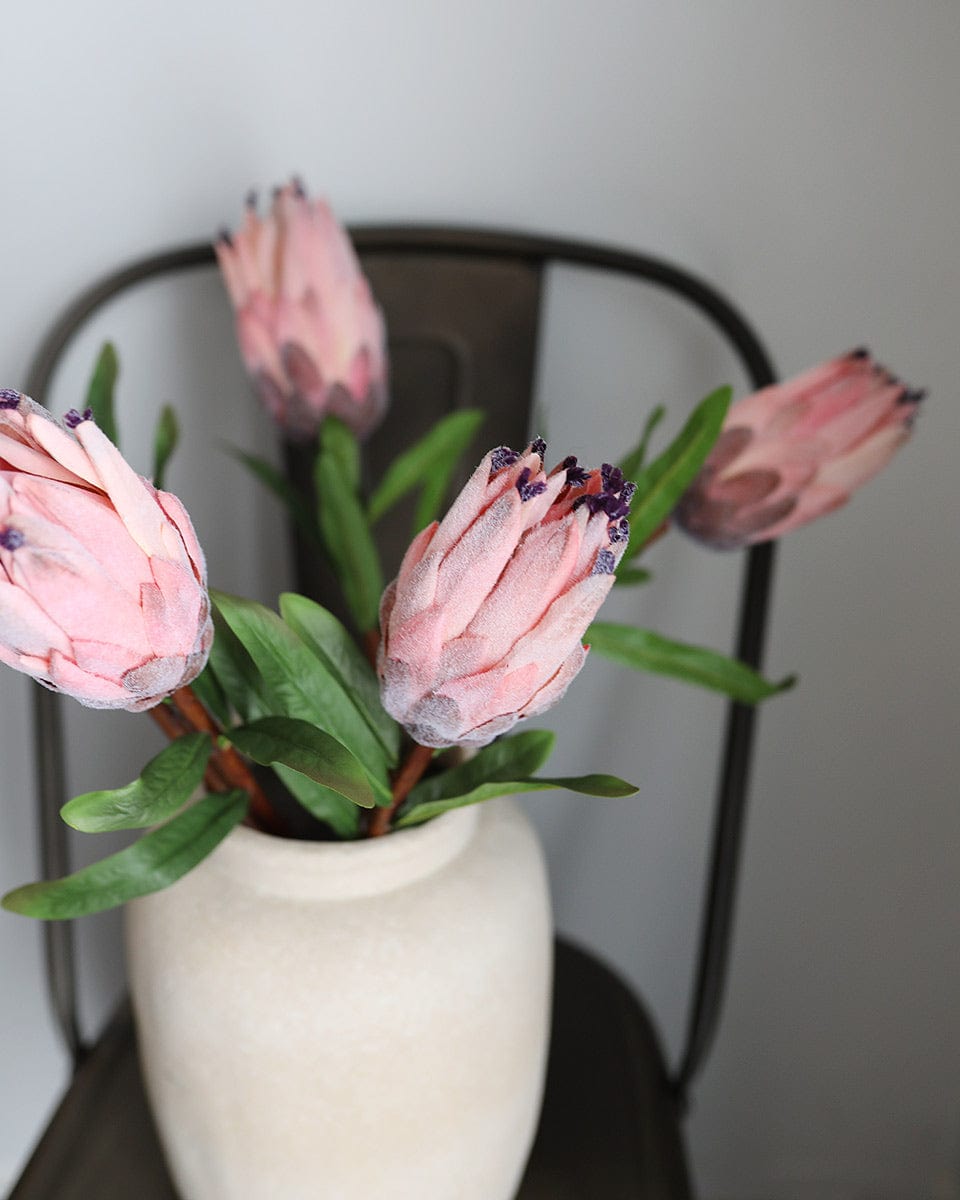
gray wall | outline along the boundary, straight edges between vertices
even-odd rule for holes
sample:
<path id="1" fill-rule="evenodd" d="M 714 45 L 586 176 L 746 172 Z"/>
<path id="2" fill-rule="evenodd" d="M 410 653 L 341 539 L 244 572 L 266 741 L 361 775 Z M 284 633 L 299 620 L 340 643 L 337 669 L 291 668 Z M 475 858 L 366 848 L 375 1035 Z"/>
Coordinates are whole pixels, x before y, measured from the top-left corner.
<path id="1" fill-rule="evenodd" d="M 720 1037 L 699 1087 L 689 1130 L 696 1172 L 706 1199 L 941 1200 L 960 1196 L 957 847 L 958 544 L 956 520 L 957 377 L 960 9 L 953 3 L 693 2 L 689 4 L 371 1 L 350 13 L 335 3 L 135 4 L 21 5 L 5 13 L 0 99 L 3 152 L 0 383 L 22 387 L 29 352 L 56 311 L 88 278 L 138 253 L 200 237 L 236 218 L 244 191 L 300 171 L 350 220 L 433 219 L 519 227 L 602 239 L 669 254 L 712 279 L 755 316 L 784 374 L 866 339 L 896 370 L 934 393 L 913 445 L 844 512 L 792 537 L 780 555 L 770 671 L 799 670 L 801 688 L 771 703 L 762 718 L 732 975 Z M 611 769 L 639 782 L 641 795 L 625 803 L 546 795 L 531 804 L 550 854 L 560 924 L 598 946 L 643 990 L 674 1053 L 683 1030 L 720 715 L 716 699 L 592 663 L 551 723 L 564 734 L 556 771 Z M 93 328 L 61 377 L 55 408 L 71 407 L 100 336 L 116 337 L 124 364 L 125 449 L 145 470 L 148 414 L 174 398 L 189 434 L 170 481 L 192 510 L 217 584 L 271 599 L 286 574 L 276 518 L 215 444 L 259 445 L 270 433 L 247 397 L 231 344 L 229 316 L 213 275 L 148 289 Z M 699 321 L 647 293 L 569 271 L 552 281 L 539 391 L 553 450 L 608 458 L 653 402 L 671 403 L 673 418 L 718 381 L 744 382 Z M 39 929 L 6 913 L 0 917 L 0 1183 L 15 1173 L 63 1084 L 66 1070 L 42 996 Z M 658 582 L 612 603 L 610 615 L 725 647 L 735 592 L 735 566 L 673 538 L 650 554 Z M 0 692 L 0 884 L 18 884 L 35 872 L 27 685 L 8 671 Z M 155 741 L 146 721 L 70 712 L 72 787 L 121 783 Z M 85 1023 L 94 1028 L 122 985 L 114 916 L 86 922 Z"/>

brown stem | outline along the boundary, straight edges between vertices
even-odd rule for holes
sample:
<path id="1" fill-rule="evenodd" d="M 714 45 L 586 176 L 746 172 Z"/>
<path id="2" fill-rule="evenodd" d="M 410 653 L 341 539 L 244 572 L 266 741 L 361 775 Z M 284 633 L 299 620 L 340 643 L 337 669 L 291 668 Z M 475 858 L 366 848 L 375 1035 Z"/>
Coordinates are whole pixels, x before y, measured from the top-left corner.
<path id="1" fill-rule="evenodd" d="M 372 837 L 380 836 L 388 832 L 394 815 L 409 793 L 422 776 L 432 760 L 434 752 L 432 748 L 414 744 L 406 760 L 401 767 L 393 784 L 391 805 L 375 810 L 367 830 L 367 836 Z"/>
<path id="2" fill-rule="evenodd" d="M 149 710 L 151 716 L 169 739 L 174 740 L 184 734 L 196 731 L 196 727 L 186 719 L 183 713 L 171 705 L 163 703 Z M 229 790 L 231 786 L 218 769 L 217 763 L 212 756 L 204 774 L 204 783 L 209 791 L 218 792 Z"/>
<path id="3" fill-rule="evenodd" d="M 284 831 L 273 809 L 252 773 L 233 747 L 222 748 L 216 743 L 221 730 L 190 687 L 179 688 L 172 696 L 170 705 L 163 703 L 151 709 L 150 714 L 166 735 L 173 740 L 190 731 L 204 732 L 211 736 L 214 747 L 204 779 L 209 791 L 222 792 L 236 788 L 247 792 L 250 799 L 250 816 L 254 825 L 263 831 L 282 836 Z"/>

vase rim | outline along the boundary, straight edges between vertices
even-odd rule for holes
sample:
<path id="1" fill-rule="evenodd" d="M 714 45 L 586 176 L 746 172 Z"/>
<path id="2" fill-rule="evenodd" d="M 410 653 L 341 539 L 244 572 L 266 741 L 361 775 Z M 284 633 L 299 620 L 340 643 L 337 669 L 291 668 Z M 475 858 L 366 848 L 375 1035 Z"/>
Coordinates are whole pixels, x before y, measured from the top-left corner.
<path id="1" fill-rule="evenodd" d="M 240 880 L 252 892 L 323 899 L 351 899 L 395 890 L 436 873 L 461 853 L 476 833 L 481 807 L 476 805 L 453 810 L 424 823 L 376 838 L 346 841 L 311 841 L 276 837 L 242 825 L 235 828 L 208 859 L 210 869 Z"/>

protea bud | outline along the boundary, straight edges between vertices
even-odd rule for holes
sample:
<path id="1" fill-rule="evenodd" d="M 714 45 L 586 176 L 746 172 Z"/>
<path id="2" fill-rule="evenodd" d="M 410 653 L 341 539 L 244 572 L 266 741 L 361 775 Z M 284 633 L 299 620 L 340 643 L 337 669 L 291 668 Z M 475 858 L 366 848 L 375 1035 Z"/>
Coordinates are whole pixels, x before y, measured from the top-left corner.
<path id="1" fill-rule="evenodd" d="M 135 473 L 87 413 L 69 412 L 63 424 L 27 397 L 6 388 L 0 392 L 0 660 L 90 707 L 137 711 L 151 707 L 197 675 L 205 663 L 213 637 L 203 555 L 186 512 L 176 496 L 160 491 Z"/>
<path id="2" fill-rule="evenodd" d="M 265 407 L 292 440 L 310 438 L 328 413 L 342 419 L 362 438 L 380 421 L 387 405 L 387 364 L 384 321 L 348 237 L 325 202 L 309 200 L 300 184 L 296 182 L 276 191 L 269 216 L 258 217 L 255 196 L 249 197 L 244 224 L 236 234 L 222 233 L 216 244 L 216 254 L 236 315 L 236 327 L 241 354 Z"/>
<path id="3" fill-rule="evenodd" d="M 583 633 L 609 591 L 630 533 L 626 517 L 634 488 L 615 467 L 586 471 L 571 456 L 547 475 L 543 467 L 544 443 L 538 439 L 522 455 L 502 446 L 487 454 L 441 523 L 428 526 L 411 542 L 396 580 L 385 590 L 381 604 L 381 640 L 378 663 L 384 708 L 423 746 L 484 745 L 524 718 L 539 714 L 559 700 L 586 659 Z"/>
<path id="4" fill-rule="evenodd" d="M 696 481 L 685 494 L 674 514 L 677 523 L 695 539 L 717 549 L 732 549 L 778 537 L 845 504 L 853 492 L 885 466 L 898 446 L 908 438 L 923 391 L 912 390 L 873 361 L 867 350 L 858 349 L 820 365 L 784 383 L 763 389 L 731 406 L 721 434 Z"/>

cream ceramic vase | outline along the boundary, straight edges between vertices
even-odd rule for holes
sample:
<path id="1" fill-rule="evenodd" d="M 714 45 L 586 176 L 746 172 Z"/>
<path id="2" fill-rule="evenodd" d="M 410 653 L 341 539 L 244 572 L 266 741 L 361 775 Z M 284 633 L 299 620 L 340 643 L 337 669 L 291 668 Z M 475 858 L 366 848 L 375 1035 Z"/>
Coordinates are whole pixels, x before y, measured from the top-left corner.
<path id="1" fill-rule="evenodd" d="M 173 1176 L 184 1200 L 511 1200 L 519 1183 L 536 1126 L 543 1085 L 549 1018 L 552 940 L 548 890 L 540 846 L 529 823 L 512 801 L 502 800 L 450 812 L 432 822 L 373 841 L 332 843 L 286 841 L 239 827 L 197 868 L 173 887 L 129 904 L 127 918 L 128 967 L 146 1086 Z"/>

